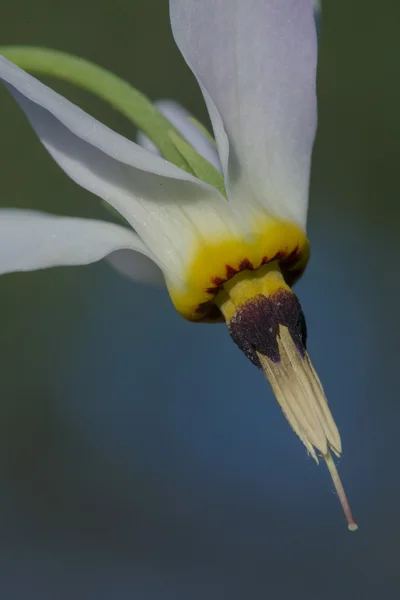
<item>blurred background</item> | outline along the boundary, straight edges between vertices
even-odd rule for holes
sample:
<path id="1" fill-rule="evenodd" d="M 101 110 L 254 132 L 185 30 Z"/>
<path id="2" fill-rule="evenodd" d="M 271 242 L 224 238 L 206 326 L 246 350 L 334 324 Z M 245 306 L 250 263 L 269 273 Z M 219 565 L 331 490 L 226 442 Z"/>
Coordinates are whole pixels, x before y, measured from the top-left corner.
<path id="1" fill-rule="evenodd" d="M 400 499 L 398 434 L 399 422 L 399 285 L 397 269 L 400 248 L 398 187 L 400 126 L 399 3 L 392 0 L 325 0 L 320 48 L 319 97 L 320 123 L 314 157 L 309 225 L 313 254 L 307 273 L 296 288 L 308 320 L 310 353 L 323 382 L 342 435 L 344 450 L 339 469 L 360 527 L 356 534 L 349 533 L 325 468 L 316 466 L 287 424 L 265 380 L 232 343 L 224 326 L 186 324 L 175 312 L 165 291 L 141 287 L 121 278 L 105 264 L 5 276 L 0 279 L 1 340 L 0 415 L 0 595 L 4 600 L 35 599 L 193 599 L 294 598 L 306 599 L 397 598 L 399 594 Z M 174 45 L 169 27 L 167 0 L 71 0 L 67 2 L 16 0 L 2 4 L 0 15 L 0 44 L 31 44 L 59 49 L 91 59 L 125 78 L 153 99 L 171 96 L 207 123 L 207 117 L 197 86 Z M 6 91 L 0 88 L 1 205 L 49 210 L 53 213 L 109 218 L 97 198 L 75 186 L 51 161 Z M 49 80 L 52 86 L 127 137 L 135 136 L 132 125 L 92 96 L 65 84 Z"/>

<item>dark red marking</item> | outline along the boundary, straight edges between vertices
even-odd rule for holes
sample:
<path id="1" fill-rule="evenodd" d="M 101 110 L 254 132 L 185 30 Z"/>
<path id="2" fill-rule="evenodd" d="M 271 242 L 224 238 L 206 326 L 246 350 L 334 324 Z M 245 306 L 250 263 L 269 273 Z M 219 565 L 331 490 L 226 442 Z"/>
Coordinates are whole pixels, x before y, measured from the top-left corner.
<path id="1" fill-rule="evenodd" d="M 222 286 L 218 286 L 214 287 L 210 287 L 206 289 L 206 292 L 209 294 L 215 295 L 220 291 Z"/>
<path id="2" fill-rule="evenodd" d="M 229 265 L 226 265 L 226 272 L 227 280 L 231 279 L 234 276 L 238 273 L 238 270 Z"/>
<path id="3" fill-rule="evenodd" d="M 212 281 L 215 286 L 218 287 L 222 286 L 226 279 L 224 279 L 220 277 L 212 277 L 211 281 Z"/>
<path id="4" fill-rule="evenodd" d="M 285 252 L 281 251 L 278 251 L 275 255 L 273 259 L 274 260 L 284 261 L 285 260 L 287 256 Z"/>
<path id="5" fill-rule="evenodd" d="M 239 270 L 242 271 L 247 269 L 249 270 L 253 270 L 253 266 L 251 262 L 247 259 L 243 259 L 245 260 L 242 260 L 239 266 Z"/>
<path id="6" fill-rule="evenodd" d="M 283 251 L 279 251 L 272 257 L 264 256 L 261 261 L 260 266 L 276 260 L 281 264 L 283 277 L 286 283 L 292 287 L 303 273 L 304 267 L 296 265 L 301 257 L 301 253 L 298 245 L 288 254 Z M 237 269 L 228 264 L 225 266 L 226 272 L 226 277 L 212 277 L 211 281 L 214 285 L 205 289 L 206 293 L 215 297 L 221 290 L 224 283 L 232 278 L 240 272 L 244 270 L 254 270 L 254 266 L 249 259 L 243 259 L 240 263 Z M 212 300 L 208 300 L 197 307 L 197 313 L 202 315 L 210 320 L 220 320 L 221 313 Z"/>
<path id="7" fill-rule="evenodd" d="M 220 310 L 212 300 L 200 304 L 197 308 L 195 312 L 201 315 L 208 320 L 213 321 L 218 321 L 223 320 Z"/>
<path id="8" fill-rule="evenodd" d="M 300 255 L 298 246 L 296 246 L 296 247 L 283 261 L 286 267 L 288 267 L 291 265 L 296 263 L 299 259 Z"/>

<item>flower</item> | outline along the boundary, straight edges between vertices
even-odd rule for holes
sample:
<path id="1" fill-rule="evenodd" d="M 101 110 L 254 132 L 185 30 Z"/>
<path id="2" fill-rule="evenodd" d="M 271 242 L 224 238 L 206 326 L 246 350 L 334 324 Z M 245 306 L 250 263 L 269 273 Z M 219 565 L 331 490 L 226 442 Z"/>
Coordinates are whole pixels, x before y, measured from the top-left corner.
<path id="1" fill-rule="evenodd" d="M 66 174 L 78 184 L 105 200 L 122 215 L 131 228 L 101 221 L 53 216 L 30 211 L 4 210 L 0 213 L 0 272 L 32 270 L 58 265 L 82 265 L 107 257 L 115 267 L 136 280 L 164 280 L 177 311 L 188 320 L 226 320 L 231 336 L 252 362 L 263 369 L 288 420 L 315 460 L 318 452 L 326 459 L 351 527 L 355 525 L 329 451 L 341 453 L 341 440 L 319 381 L 307 354 L 305 319 L 291 287 L 307 265 L 310 246 L 305 232 L 311 155 L 316 127 L 316 81 L 317 43 L 312 0 L 170 0 L 172 30 L 179 49 L 197 79 L 207 105 L 215 136 L 217 150 L 184 110 L 172 103 L 160 103 L 160 108 L 192 146 L 223 174 L 227 198 L 219 190 L 162 158 L 142 135 L 141 146 L 120 136 L 5 59 L 0 57 L 0 78 L 22 108 L 43 145 Z"/>

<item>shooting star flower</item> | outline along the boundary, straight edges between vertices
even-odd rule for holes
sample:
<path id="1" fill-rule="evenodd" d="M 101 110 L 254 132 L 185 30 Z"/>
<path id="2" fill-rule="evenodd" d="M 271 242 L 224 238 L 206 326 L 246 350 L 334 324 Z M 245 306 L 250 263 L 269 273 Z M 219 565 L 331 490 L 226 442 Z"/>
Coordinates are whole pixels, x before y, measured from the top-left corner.
<path id="1" fill-rule="evenodd" d="M 0 78 L 22 108 L 43 145 L 65 173 L 78 184 L 106 201 L 123 216 L 130 228 L 106 222 L 7 209 L 0 212 L 0 272 L 24 271 L 62 265 L 83 265 L 108 257 L 115 267 L 136 280 L 165 280 L 174 306 L 183 317 L 192 321 L 226 321 L 232 338 L 254 364 L 263 370 L 290 424 L 316 461 L 319 452 L 327 462 L 351 529 L 356 528 L 330 452 L 341 454 L 341 440 L 322 388 L 307 353 L 305 319 L 291 287 L 303 272 L 309 258 L 309 243 L 305 232 L 311 155 L 316 127 L 316 95 L 315 88 L 317 43 L 312 0 L 170 0 L 171 22 L 176 43 L 200 85 L 212 122 L 217 150 L 182 109 L 173 104 L 159 106 L 191 145 L 223 174 L 226 194 L 157 155 L 146 139 L 139 145 L 120 136 L 5 59 L 0 58 Z"/>

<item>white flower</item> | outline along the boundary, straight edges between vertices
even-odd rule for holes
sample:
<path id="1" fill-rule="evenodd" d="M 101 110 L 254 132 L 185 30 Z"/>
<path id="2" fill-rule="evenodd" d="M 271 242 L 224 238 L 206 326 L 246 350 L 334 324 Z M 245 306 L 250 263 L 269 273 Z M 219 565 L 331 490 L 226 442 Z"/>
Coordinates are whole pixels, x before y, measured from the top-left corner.
<path id="1" fill-rule="evenodd" d="M 117 134 L 5 59 L 0 61 L 0 77 L 19 103 L 45 147 L 63 170 L 77 183 L 107 201 L 123 216 L 136 232 L 102 222 L 94 223 L 75 220 L 6 211 L 2 227 L 8 229 L 11 239 L 1 238 L 0 272 L 35 269 L 64 264 L 85 264 L 99 259 L 120 248 L 131 249 L 132 275 L 139 252 L 148 256 L 162 271 L 176 307 L 186 318 L 196 320 L 204 317 L 201 307 L 215 298 L 207 289 L 215 286 L 212 282 L 226 279 L 226 264 L 237 270 L 243 260 L 249 260 L 255 268 L 278 253 L 284 258 L 296 251 L 299 260 L 297 265 L 291 255 L 290 271 L 302 270 L 307 258 L 308 243 L 304 232 L 306 221 L 310 159 L 316 124 L 315 74 L 316 56 L 316 37 L 311 0 L 287 0 L 238 2 L 206 0 L 187 2 L 171 0 L 171 20 L 176 42 L 200 83 L 210 112 L 218 147 L 219 161 L 212 146 L 182 110 L 166 111 L 188 140 L 211 162 L 223 165 L 228 201 L 218 191 L 151 152 Z M 140 259 L 139 278 L 146 263 Z"/>
<path id="2" fill-rule="evenodd" d="M 115 266 L 138 281 L 164 278 L 176 309 L 188 320 L 226 319 L 233 338 L 254 363 L 263 368 L 291 425 L 315 459 L 315 447 L 334 469 L 329 450 L 341 453 L 340 438 L 306 351 L 304 320 L 299 303 L 289 287 L 303 271 L 308 259 L 308 242 L 305 232 L 311 155 L 316 127 L 316 77 L 317 43 L 312 0 L 170 0 L 171 20 L 175 40 L 200 85 L 212 121 L 218 152 L 182 109 L 171 103 L 159 105 L 190 144 L 223 173 L 227 196 L 160 157 L 145 137 L 139 145 L 120 136 L 5 59 L 0 57 L 0 78 L 23 109 L 37 135 L 58 165 L 78 184 L 106 201 L 123 216 L 133 229 L 101 221 L 59 217 L 26 211 L 4 210 L 0 213 L 0 272 L 32 270 L 59 265 L 81 265 L 109 256 Z"/>

